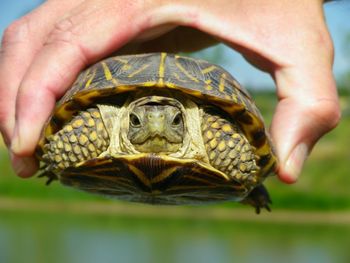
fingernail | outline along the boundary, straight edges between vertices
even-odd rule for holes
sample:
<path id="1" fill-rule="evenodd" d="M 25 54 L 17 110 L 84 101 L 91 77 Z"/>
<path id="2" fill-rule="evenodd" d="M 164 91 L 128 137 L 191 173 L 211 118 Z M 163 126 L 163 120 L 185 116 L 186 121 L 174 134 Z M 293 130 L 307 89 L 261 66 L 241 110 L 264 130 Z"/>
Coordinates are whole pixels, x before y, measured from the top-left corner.
<path id="1" fill-rule="evenodd" d="M 32 157 L 24 157 L 20 158 L 11 153 L 11 158 L 12 164 L 16 174 L 21 177 L 25 178 L 29 177 L 33 175 L 37 169 L 37 165 L 35 161 Z"/>
<path id="2" fill-rule="evenodd" d="M 296 182 L 301 172 L 304 163 L 308 155 L 309 150 L 308 149 L 307 145 L 303 143 L 297 145 L 291 153 L 288 158 L 285 164 L 285 168 L 284 171 L 285 173 L 283 177 L 284 180 L 289 183 L 293 183 Z"/>
<path id="3" fill-rule="evenodd" d="M 11 151 L 15 153 L 18 153 L 20 150 L 20 142 L 18 129 L 16 126 L 14 132 L 11 143 Z"/>

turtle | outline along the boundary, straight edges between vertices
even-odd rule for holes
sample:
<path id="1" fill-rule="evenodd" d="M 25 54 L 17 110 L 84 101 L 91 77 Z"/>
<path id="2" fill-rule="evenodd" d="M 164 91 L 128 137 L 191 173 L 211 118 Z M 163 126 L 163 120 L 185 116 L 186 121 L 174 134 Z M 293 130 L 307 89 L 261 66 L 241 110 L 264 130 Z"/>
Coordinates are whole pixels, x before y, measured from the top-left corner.
<path id="1" fill-rule="evenodd" d="M 264 179 L 276 170 L 277 160 L 273 146 L 262 116 L 249 93 L 237 81 L 233 76 L 221 67 L 204 60 L 164 52 L 157 53 L 125 55 L 106 58 L 88 67 L 81 72 L 72 86 L 57 103 L 53 112 L 45 125 L 36 150 L 37 156 L 41 163 L 41 177 L 48 177 L 48 183 L 58 179 L 62 184 L 85 191 L 124 200 L 153 204 L 177 205 L 213 203 L 223 201 L 234 201 L 252 205 L 258 214 L 263 207 L 270 211 L 271 198 L 263 184 Z"/>

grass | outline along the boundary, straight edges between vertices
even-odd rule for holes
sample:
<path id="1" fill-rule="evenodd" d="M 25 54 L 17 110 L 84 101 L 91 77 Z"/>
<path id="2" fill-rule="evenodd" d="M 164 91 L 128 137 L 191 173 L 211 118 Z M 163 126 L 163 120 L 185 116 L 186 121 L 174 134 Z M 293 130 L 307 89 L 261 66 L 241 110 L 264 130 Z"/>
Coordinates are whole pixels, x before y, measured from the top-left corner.
<path id="1" fill-rule="evenodd" d="M 293 185 L 286 185 L 278 181 L 277 177 L 272 177 L 265 182 L 270 191 L 273 201 L 273 208 L 293 209 L 304 210 L 339 210 L 350 209 L 350 180 L 349 171 L 350 151 L 349 147 L 350 121 L 350 114 L 344 114 L 341 122 L 338 127 L 321 139 L 312 152 L 307 162 L 300 178 L 299 182 Z M 84 193 L 68 188 L 64 187 L 57 183 L 53 183 L 50 187 L 46 187 L 43 179 L 33 178 L 24 180 L 16 177 L 10 167 L 7 153 L 4 149 L 0 151 L 0 168 L 2 172 L 0 178 L 0 197 L 12 198 L 11 197 L 21 198 L 63 200 L 99 201 L 106 202 L 110 202 L 103 198 Z M 267 122 L 270 122 L 276 102 L 274 95 L 271 93 L 255 93 L 253 95 Z M 348 110 L 350 98 L 349 95 L 344 95 L 342 99 L 344 106 L 344 110 Z M 226 203 L 221 206 L 226 207 L 237 206 L 237 204 Z"/>

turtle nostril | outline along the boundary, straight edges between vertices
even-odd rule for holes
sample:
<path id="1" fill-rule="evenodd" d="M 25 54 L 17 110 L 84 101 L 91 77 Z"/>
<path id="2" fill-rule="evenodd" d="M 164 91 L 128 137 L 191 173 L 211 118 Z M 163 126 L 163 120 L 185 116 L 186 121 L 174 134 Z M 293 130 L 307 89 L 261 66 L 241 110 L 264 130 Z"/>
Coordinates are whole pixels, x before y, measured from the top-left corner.
<path id="1" fill-rule="evenodd" d="M 149 113 L 147 116 L 148 120 L 155 120 L 153 119 L 158 120 L 164 120 L 165 118 L 165 116 L 162 112 L 161 114 L 157 113 Z"/>

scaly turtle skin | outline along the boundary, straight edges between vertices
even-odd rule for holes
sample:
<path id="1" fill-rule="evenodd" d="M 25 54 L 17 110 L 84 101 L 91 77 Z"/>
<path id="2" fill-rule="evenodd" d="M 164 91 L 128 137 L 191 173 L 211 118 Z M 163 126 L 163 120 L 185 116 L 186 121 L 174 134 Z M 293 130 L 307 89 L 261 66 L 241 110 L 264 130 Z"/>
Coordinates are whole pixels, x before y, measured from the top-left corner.
<path id="1" fill-rule="evenodd" d="M 178 204 L 201 203 L 231 200 L 253 205 L 258 213 L 262 207 L 269 209 L 270 199 L 266 190 L 262 185 L 263 181 L 276 165 L 276 158 L 260 113 L 249 95 L 230 74 L 220 67 L 205 61 L 164 53 L 121 56 L 109 58 L 94 65 L 82 72 L 72 87 L 57 104 L 53 114 L 45 127 L 37 148 L 38 158 L 44 163 L 42 175 L 49 177 L 49 181 L 57 179 L 64 184 L 87 191 L 132 201 L 160 204 Z"/>

